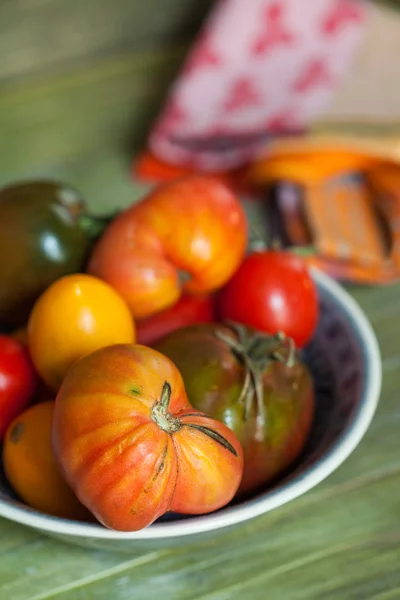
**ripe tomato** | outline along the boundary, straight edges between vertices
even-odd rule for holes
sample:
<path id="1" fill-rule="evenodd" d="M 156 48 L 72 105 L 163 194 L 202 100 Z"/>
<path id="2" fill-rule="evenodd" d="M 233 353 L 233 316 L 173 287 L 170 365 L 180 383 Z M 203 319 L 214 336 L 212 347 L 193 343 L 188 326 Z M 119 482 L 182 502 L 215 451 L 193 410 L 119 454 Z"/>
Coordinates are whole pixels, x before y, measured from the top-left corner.
<path id="1" fill-rule="evenodd" d="M 53 389 L 57 390 L 69 368 L 75 361 L 101 347 L 118 343 L 130 343 L 135 341 L 135 326 L 127 304 L 115 290 L 102 280 L 86 274 L 77 274 L 63 277 L 52 284 L 37 300 L 31 313 L 28 324 L 28 344 L 33 363 L 44 382 Z"/>
<path id="2" fill-rule="evenodd" d="M 120 214 L 110 225 L 95 246 L 88 265 L 88 272 L 103 278 L 119 291 L 127 301 L 135 317 L 144 318 L 172 306 L 179 298 L 182 291 L 195 294 L 207 294 L 219 288 L 229 280 L 243 258 L 247 241 L 247 228 L 245 214 L 236 196 L 219 180 L 203 176 L 191 176 L 159 187 L 142 201 Z"/>
<path id="3" fill-rule="evenodd" d="M 238 322 L 271 334 L 282 332 L 293 339 L 297 347 L 303 347 L 312 337 L 318 318 L 318 297 L 316 287 L 303 260 L 291 253 L 283 251 L 263 251 L 253 253 L 246 258 L 230 281 L 221 292 L 218 301 L 221 319 Z"/>
<path id="4" fill-rule="evenodd" d="M 243 448 L 244 456 L 244 472 L 239 490 L 240 494 L 257 491 L 282 473 L 298 456 L 305 444 L 311 427 L 314 411 L 314 395 L 312 378 L 307 366 L 293 352 L 287 339 L 261 334 L 242 326 L 227 326 L 219 323 L 194 325 L 175 331 L 161 341 L 156 348 L 171 359 L 181 372 L 189 400 L 196 409 L 204 411 L 229 426 L 238 438 Z"/>
<path id="5" fill-rule="evenodd" d="M 194 514 L 211 512 L 227 504 L 235 494 L 241 479 L 243 463 L 241 447 L 233 433 L 223 424 L 193 409 L 187 398 L 180 373 L 170 360 L 158 352 L 145 346 L 123 344 L 101 349 L 81 360 L 72 367 L 65 379 L 57 396 L 53 432 L 53 447 L 63 474 L 84 505 L 107 527 L 125 531 L 134 531 L 146 527 L 167 511 Z"/>
<path id="6" fill-rule="evenodd" d="M 4 442 L 3 455 L 3 462 L 6 476 L 11 486 L 20 498 L 31 507 L 45 513 L 65 518 L 94 520 L 88 511 L 77 499 L 62 477 L 51 448 L 51 438 L 54 401 L 47 401 L 30 407 L 21 414 L 9 425 Z"/>
<path id="7" fill-rule="evenodd" d="M 2 440 L 6 430 L 11 421 L 27 406 L 33 397 L 37 384 L 37 376 L 26 348 L 20 343 L 10 336 L 4 335 L 0 335 L 0 440 Z"/>
<path id="8" fill-rule="evenodd" d="M 41 402 L 48 400 L 55 400 L 54 392 L 43 380 L 38 377 L 35 394 L 32 399 L 32 403 Z M 22 327 L 15 330 L 10 334 L 12 338 L 20 343 L 28 349 L 28 337 L 26 327 Z"/>
<path id="9" fill-rule="evenodd" d="M 182 295 L 178 302 L 170 308 L 145 319 L 136 321 L 137 339 L 138 343 L 145 345 L 150 345 L 159 340 L 166 335 L 180 328 L 191 324 L 205 322 L 213 322 L 215 319 L 215 313 L 214 298 L 211 296 L 198 296 Z"/>

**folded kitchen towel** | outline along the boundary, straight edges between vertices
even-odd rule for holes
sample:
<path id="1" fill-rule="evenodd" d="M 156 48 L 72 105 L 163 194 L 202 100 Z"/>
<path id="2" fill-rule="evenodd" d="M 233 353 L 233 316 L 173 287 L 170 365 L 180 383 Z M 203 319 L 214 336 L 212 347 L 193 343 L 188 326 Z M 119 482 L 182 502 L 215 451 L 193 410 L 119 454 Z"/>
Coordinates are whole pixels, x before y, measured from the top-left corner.
<path id="1" fill-rule="evenodd" d="M 245 0 L 219 0 L 215 4 L 166 99 L 165 105 L 149 137 L 149 149 L 157 159 L 176 166 L 207 171 L 219 171 L 239 167 L 254 158 L 265 146 L 271 136 L 304 131 L 326 111 L 338 86 L 351 70 L 356 52 L 363 38 L 370 4 L 362 0 Z"/>

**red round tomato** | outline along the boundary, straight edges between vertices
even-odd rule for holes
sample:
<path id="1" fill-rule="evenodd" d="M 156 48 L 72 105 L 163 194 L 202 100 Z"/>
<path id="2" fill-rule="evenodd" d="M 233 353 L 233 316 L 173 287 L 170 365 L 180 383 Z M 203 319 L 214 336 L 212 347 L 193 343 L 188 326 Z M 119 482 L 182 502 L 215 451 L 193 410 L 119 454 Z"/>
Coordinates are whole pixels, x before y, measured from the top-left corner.
<path id="1" fill-rule="evenodd" d="M 221 292 L 219 298 L 220 317 L 225 320 L 236 321 L 271 334 L 282 332 L 293 339 L 297 347 L 302 347 L 310 340 L 316 327 L 318 316 L 318 297 L 316 287 L 303 260 L 290 252 L 280 251 L 262 251 L 253 253 L 246 258 L 233 277 Z"/>
<path id="2" fill-rule="evenodd" d="M 215 313 L 214 298 L 211 296 L 195 296 L 183 295 L 177 303 L 172 307 L 145 319 L 136 321 L 137 342 L 141 344 L 146 345 L 151 345 L 170 333 L 181 328 L 192 324 L 210 322 L 215 321 Z"/>
<path id="3" fill-rule="evenodd" d="M 26 347 L 10 336 L 4 335 L 0 335 L 0 440 L 2 440 L 9 425 L 19 413 L 25 409 L 33 397 L 37 383 L 37 376 L 31 361 Z"/>
<path id="4" fill-rule="evenodd" d="M 53 425 L 53 449 L 64 476 L 82 503 L 107 527 L 123 531 L 134 531 L 144 528 L 166 512 L 193 514 L 207 513 L 222 507 L 231 500 L 239 487 L 243 470 L 243 453 L 240 444 L 232 431 L 224 424 L 195 409 L 189 404 L 180 372 L 169 359 L 157 351 L 142 345 L 121 344 L 103 348 L 77 362 L 69 371 L 57 395 Z"/>

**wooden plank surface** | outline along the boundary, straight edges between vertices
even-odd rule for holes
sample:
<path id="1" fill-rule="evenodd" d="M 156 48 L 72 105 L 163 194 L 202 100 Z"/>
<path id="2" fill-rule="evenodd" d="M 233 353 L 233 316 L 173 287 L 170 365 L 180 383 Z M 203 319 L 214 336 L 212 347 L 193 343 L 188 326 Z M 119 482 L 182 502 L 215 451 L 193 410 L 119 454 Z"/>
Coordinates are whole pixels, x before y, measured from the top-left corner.
<path id="1" fill-rule="evenodd" d="M 399 448 L 400 324 L 399 285 L 380 289 L 349 288 L 368 315 L 377 333 L 383 358 L 384 384 L 378 412 L 362 444 L 338 471 L 311 492 L 289 504 L 228 533 L 219 533 L 212 540 L 189 546 L 144 553 L 134 551 L 126 556 L 67 545 L 0 519 L 0 600 L 152 600 L 162 595 L 163 600 L 229 600 L 233 599 L 306 600 L 386 600 L 400 598 L 400 534 L 399 517 L 400 457 Z M 143 43 L 148 45 L 148 51 L 137 53 L 133 45 L 122 40 L 120 49 L 108 53 L 109 30 L 93 35 L 90 46 L 81 45 L 79 52 L 50 33 L 35 57 L 36 72 L 29 63 L 3 61 L 0 70 L 0 185 L 16 178 L 45 175 L 63 178 L 81 189 L 96 212 L 127 205 L 144 191 L 145 186 L 134 184 L 129 178 L 130 156 L 140 148 L 150 122 L 184 54 L 185 33 L 174 48 L 164 53 L 153 51 L 150 46 L 170 42 L 176 31 L 188 31 L 177 26 L 190 16 L 193 30 L 209 2 L 167 2 L 147 0 L 149 6 L 176 12 L 170 29 L 160 25 L 164 16 L 144 13 L 139 21 L 139 2 L 130 2 L 130 18 L 143 32 Z M 37 21 L 37 30 L 18 20 L 19 9 L 26 14 L 40 5 L 50 27 L 57 14 L 89 26 L 88 15 L 94 14 L 93 2 L 22 0 L 0 4 L 0 51 L 18 52 L 19 41 L 33 35 L 32 47 L 38 47 L 36 38 L 43 29 L 43 21 Z M 127 41 L 129 28 L 119 12 L 128 4 L 118 0 L 111 3 L 117 13 L 109 28 L 121 27 Z M 53 66 L 47 61 L 52 39 L 55 45 Z M 105 0 L 95 3 L 104 16 Z M 18 34 L 11 42 L 11 29 Z M 79 56 L 87 58 L 77 65 Z"/>

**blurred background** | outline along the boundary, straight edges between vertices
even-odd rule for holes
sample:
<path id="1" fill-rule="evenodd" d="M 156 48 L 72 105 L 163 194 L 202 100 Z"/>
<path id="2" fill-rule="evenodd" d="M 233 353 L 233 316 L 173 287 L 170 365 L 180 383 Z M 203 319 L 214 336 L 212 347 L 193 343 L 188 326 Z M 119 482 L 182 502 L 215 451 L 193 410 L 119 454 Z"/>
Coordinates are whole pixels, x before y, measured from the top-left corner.
<path id="1" fill-rule="evenodd" d="M 130 171 L 132 158 L 144 145 L 151 126 L 162 106 L 169 86 L 179 71 L 187 52 L 208 12 L 215 3 L 211 0 L 84 0 L 4 0 L 0 6 L 0 126 L 1 185 L 16 178 L 45 175 L 59 177 L 78 186 L 91 204 L 94 200 L 97 208 L 110 202 L 120 206 L 132 200 L 132 195 L 141 193 L 141 184 L 132 185 Z M 400 83 L 398 59 L 400 52 L 400 12 L 398 3 L 371 2 L 369 7 L 364 36 L 348 75 L 336 90 L 324 118 L 313 124 L 314 128 L 400 135 Z"/>

